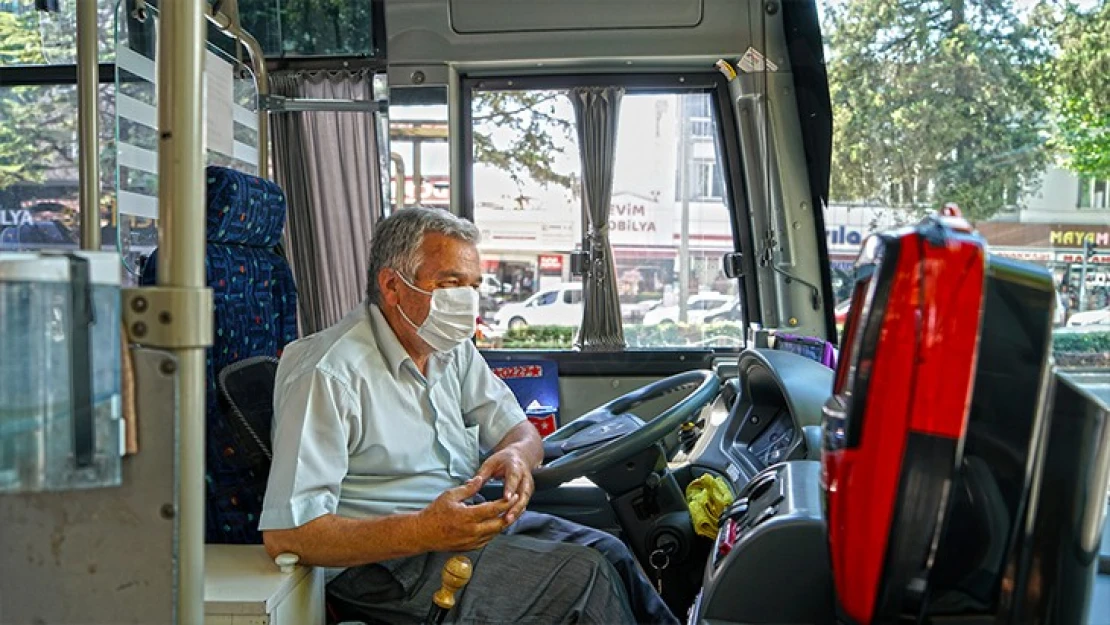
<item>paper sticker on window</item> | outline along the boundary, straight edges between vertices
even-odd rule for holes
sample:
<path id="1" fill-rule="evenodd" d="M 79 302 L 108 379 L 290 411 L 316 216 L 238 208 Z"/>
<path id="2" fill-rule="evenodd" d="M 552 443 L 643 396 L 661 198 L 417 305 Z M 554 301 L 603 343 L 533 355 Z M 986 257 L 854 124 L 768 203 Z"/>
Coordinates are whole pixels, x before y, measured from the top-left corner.
<path id="1" fill-rule="evenodd" d="M 766 59 L 763 54 L 753 47 L 749 47 L 745 53 L 738 62 L 737 66 L 742 72 L 749 73 L 766 71 L 778 71 L 778 66 L 774 63 Z"/>

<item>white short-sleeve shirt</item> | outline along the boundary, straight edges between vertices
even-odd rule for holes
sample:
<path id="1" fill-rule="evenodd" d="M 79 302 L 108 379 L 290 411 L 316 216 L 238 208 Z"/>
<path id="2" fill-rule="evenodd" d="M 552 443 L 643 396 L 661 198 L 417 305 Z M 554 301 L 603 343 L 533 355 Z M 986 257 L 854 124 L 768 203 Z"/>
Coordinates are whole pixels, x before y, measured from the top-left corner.
<path id="1" fill-rule="evenodd" d="M 260 530 L 292 529 L 329 513 L 356 519 L 423 509 L 445 490 L 461 485 L 478 470 L 481 453 L 489 451 L 525 417 L 509 388 L 493 374 L 471 341 L 429 358 L 427 376 L 422 375 L 402 346 L 377 306 L 363 304 L 333 327 L 288 345 L 278 367 L 274 398 L 273 461 L 260 522 Z"/>

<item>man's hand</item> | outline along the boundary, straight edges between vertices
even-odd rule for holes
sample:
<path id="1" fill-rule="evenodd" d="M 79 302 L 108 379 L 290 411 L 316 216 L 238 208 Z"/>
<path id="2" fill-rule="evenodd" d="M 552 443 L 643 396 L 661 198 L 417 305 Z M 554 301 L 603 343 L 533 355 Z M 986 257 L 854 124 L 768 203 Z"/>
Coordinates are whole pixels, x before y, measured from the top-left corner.
<path id="1" fill-rule="evenodd" d="M 469 551 L 481 548 L 501 532 L 510 522 L 506 513 L 512 509 L 517 502 L 517 496 L 470 506 L 464 502 L 476 494 L 485 480 L 474 477 L 463 485 L 444 492 L 426 508 L 420 512 L 421 526 L 427 537 L 429 551 Z"/>
<path id="2" fill-rule="evenodd" d="M 534 490 L 534 484 L 530 466 L 518 447 L 509 446 L 489 456 L 474 476 L 483 484 L 490 478 L 500 478 L 504 483 L 504 497 L 499 501 L 511 503 L 511 507 L 504 517 L 505 525 L 513 523 L 525 509 Z"/>

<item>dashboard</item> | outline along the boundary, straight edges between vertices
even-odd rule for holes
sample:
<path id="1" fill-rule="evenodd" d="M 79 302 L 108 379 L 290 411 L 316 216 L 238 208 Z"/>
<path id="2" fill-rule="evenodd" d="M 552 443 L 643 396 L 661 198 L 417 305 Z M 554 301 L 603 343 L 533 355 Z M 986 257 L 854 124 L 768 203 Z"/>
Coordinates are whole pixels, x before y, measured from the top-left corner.
<path id="1" fill-rule="evenodd" d="M 697 446 L 690 455 L 690 464 L 695 473 L 710 472 L 727 477 L 736 493 L 758 473 L 772 466 L 785 461 L 819 457 L 822 406 L 832 390 L 833 371 L 809 358 L 783 351 L 752 349 L 741 354 L 738 369 L 737 392 L 728 409 L 728 416 L 713 427 L 707 428 Z"/>
<path id="2" fill-rule="evenodd" d="M 764 467 L 786 460 L 792 444 L 797 437 L 797 428 L 793 418 L 785 407 L 778 409 L 774 417 L 764 430 L 753 439 L 749 445 L 749 452 L 756 457 Z"/>
<path id="3" fill-rule="evenodd" d="M 726 415 L 707 428 L 689 458 L 692 474 L 711 473 L 727 477 L 737 498 L 722 514 L 718 534 L 709 554 L 701 587 L 691 609 L 690 622 L 811 623 L 818 625 L 834 625 L 833 591 L 820 484 L 820 463 L 811 460 L 820 457 L 822 408 L 832 391 L 834 371 L 806 357 L 784 351 L 753 349 L 740 354 L 736 378 L 725 385 L 735 390 Z"/>

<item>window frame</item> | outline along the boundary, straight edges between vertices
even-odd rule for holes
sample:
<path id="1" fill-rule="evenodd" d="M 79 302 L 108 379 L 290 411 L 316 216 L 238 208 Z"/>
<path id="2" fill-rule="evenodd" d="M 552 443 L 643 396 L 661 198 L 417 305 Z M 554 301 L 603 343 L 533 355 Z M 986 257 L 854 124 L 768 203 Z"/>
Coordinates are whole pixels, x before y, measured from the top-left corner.
<path id="1" fill-rule="evenodd" d="M 20 65 L 0 66 L 0 85 L 7 87 L 38 86 L 58 86 L 77 85 L 77 64 L 42 64 L 40 65 Z M 98 67 L 98 84 L 114 84 L 115 80 L 116 66 L 115 62 L 99 62 Z"/>
<path id="2" fill-rule="evenodd" d="M 478 90 L 526 91 L 531 90 L 565 90 L 577 87 L 622 86 L 629 93 L 661 93 L 702 92 L 711 94 L 709 111 L 717 123 L 716 145 L 719 157 L 727 171 L 722 171 L 724 184 L 722 200 L 730 214 L 734 250 L 740 253 L 744 276 L 757 276 L 747 190 L 742 171 L 743 154 L 739 144 L 739 128 L 726 80 L 718 71 L 701 72 L 624 74 L 483 75 L 460 75 L 459 140 L 452 142 L 452 160 L 460 164 L 461 181 L 451 180 L 461 196 L 460 215 L 473 221 L 475 214 L 473 176 L 474 127 L 472 117 L 473 93 Z M 595 352 L 585 353 L 574 350 L 527 351 L 506 349 L 482 350 L 502 359 L 529 354 L 558 360 L 562 371 L 574 376 L 578 360 L 592 374 L 644 373 L 645 356 L 651 354 L 652 373 L 667 374 L 707 366 L 716 356 L 735 353 L 735 348 L 676 347 L 630 348 L 614 353 L 614 361 L 606 364 L 598 363 Z M 741 277 L 737 286 L 746 325 L 762 322 L 756 280 Z"/>

